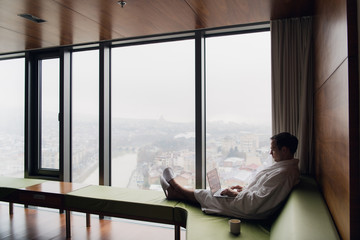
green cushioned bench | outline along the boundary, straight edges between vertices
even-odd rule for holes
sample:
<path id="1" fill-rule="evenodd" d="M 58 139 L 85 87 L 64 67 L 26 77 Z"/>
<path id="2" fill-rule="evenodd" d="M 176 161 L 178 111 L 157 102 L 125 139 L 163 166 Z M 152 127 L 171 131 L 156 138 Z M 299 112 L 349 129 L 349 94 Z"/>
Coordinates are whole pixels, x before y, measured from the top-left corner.
<path id="1" fill-rule="evenodd" d="M 290 195 L 284 207 L 276 219 L 271 228 L 270 239 L 277 240 L 304 240 L 302 239 L 320 240 L 324 239 L 329 240 L 336 239 L 340 239 L 330 213 L 314 179 L 307 177 L 301 177 L 301 181 L 295 188 Z"/>
<path id="2" fill-rule="evenodd" d="M 106 186 L 98 186 L 90 185 L 65 195 L 65 205 L 67 210 L 87 213 L 87 226 L 90 226 L 90 221 L 89 214 L 98 214 L 102 216 L 118 217 L 152 222 L 170 224 L 175 226 L 175 237 L 177 240 L 180 236 L 180 226 L 174 222 L 174 211 L 177 201 L 170 201 L 165 198 L 163 192 L 146 190 L 130 189 Z"/>
<path id="3" fill-rule="evenodd" d="M 187 240 L 210 239 L 219 239 L 223 240 L 230 239 L 272 239 L 276 240 L 289 239 L 340 239 L 330 214 L 314 179 L 307 177 L 301 177 L 301 181 L 294 189 L 277 215 L 270 221 L 249 221 L 242 219 L 241 232 L 239 236 L 232 235 L 229 231 L 228 221 L 229 217 L 209 215 L 203 213 L 199 207 L 180 202 L 166 200 L 163 192 L 144 190 L 127 189 L 107 186 L 87 186 L 79 188 L 64 195 L 64 210 L 69 211 L 87 212 L 87 221 L 89 214 L 95 214 L 170 224 L 175 225 L 175 239 L 180 239 L 180 225 L 186 228 Z M 44 182 L 44 180 L 5 178 L 0 176 L 0 200 L 7 200 L 7 195 L 15 189 L 22 188 Z"/>
<path id="4" fill-rule="evenodd" d="M 24 188 L 41 183 L 45 182 L 47 180 L 36 179 L 18 178 L 10 177 L 0 176 L 0 201 L 4 201 L 9 202 L 9 213 L 13 215 L 13 211 L 12 194 L 14 193 L 19 189 Z"/>
<path id="5" fill-rule="evenodd" d="M 6 201 L 7 197 L 11 194 L 18 189 L 23 188 L 41 183 L 46 181 L 47 180 L 34 179 L 20 178 L 8 177 L 0 176 L 0 200 L 5 201 Z"/>
<path id="6" fill-rule="evenodd" d="M 175 220 L 182 226 L 186 227 L 187 233 L 187 240 L 208 239 L 249 239 L 258 240 L 262 239 L 285 240 L 293 239 L 306 240 L 314 240 L 319 239 L 323 240 L 340 239 L 330 214 L 314 179 L 302 176 L 299 184 L 294 188 L 283 207 L 276 216 L 272 219 L 264 221 L 250 221 L 242 219 L 240 236 L 236 236 L 229 233 L 229 227 L 228 223 L 229 217 L 225 217 L 209 215 L 204 214 L 200 208 L 189 204 L 181 203 L 177 204 L 175 212 Z"/>
<path id="7" fill-rule="evenodd" d="M 172 224 L 174 217 L 174 208 L 177 203 L 176 201 L 168 201 L 164 196 L 163 192 L 146 190 L 128 189 L 115 187 L 90 185 L 65 195 L 65 204 L 66 208 L 73 211 L 77 211 L 98 214 L 108 216 L 116 216 L 135 219 L 152 221 L 155 222 Z"/>
<path id="8" fill-rule="evenodd" d="M 229 227 L 228 223 L 229 217 L 209 215 L 203 213 L 199 207 L 188 204 L 183 203 L 179 203 L 176 207 L 175 212 L 175 219 L 177 223 L 181 222 L 181 226 L 186 227 L 186 234 L 187 240 L 207 239 L 219 239 L 223 240 L 232 239 L 236 239 L 240 238 L 246 240 L 256 240 L 269 239 L 269 233 L 260 223 L 253 221 L 248 221 L 242 220 L 241 227 L 241 236 L 232 235 L 229 231 Z"/>

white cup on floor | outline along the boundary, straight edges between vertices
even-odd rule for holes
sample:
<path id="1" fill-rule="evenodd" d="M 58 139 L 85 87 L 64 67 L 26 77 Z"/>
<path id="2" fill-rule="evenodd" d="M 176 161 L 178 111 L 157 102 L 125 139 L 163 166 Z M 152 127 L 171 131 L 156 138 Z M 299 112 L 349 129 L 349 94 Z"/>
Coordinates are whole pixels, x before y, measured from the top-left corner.
<path id="1" fill-rule="evenodd" d="M 239 235 L 241 231 L 241 220 L 237 219 L 231 219 L 229 220 L 230 232 L 235 235 Z"/>

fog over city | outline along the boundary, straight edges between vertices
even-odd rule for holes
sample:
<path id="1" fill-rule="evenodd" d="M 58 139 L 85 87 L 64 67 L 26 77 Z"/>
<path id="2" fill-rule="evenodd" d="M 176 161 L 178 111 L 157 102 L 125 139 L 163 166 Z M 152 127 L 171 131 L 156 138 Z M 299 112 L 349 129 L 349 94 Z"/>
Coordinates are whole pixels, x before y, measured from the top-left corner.
<path id="1" fill-rule="evenodd" d="M 159 189 L 158 177 L 164 167 L 172 166 L 184 185 L 194 188 L 195 156 L 195 47 L 194 39 L 170 42 L 122 47 L 112 49 L 111 81 L 112 167 L 113 185 L 150 189 Z M 206 84 L 205 88 L 206 110 L 206 144 L 207 169 L 218 168 L 224 184 L 230 184 L 234 181 L 243 181 L 260 167 L 269 163 L 268 153 L 271 130 L 271 105 L 270 32 L 257 33 L 220 37 L 206 38 Z M 73 181 L 98 184 L 99 84 L 99 52 L 95 50 L 73 53 L 72 98 L 72 145 Z M 0 119 L 0 160 L 8 168 L 0 170 L 0 175 L 13 174 L 23 175 L 24 93 L 24 59 L 13 59 L 0 62 L 0 107 L 2 113 Z M 47 70 L 42 72 L 45 83 L 42 90 L 43 106 L 43 128 L 47 130 L 43 138 L 43 155 L 49 160 L 49 166 L 58 168 L 58 133 L 59 125 L 57 119 L 59 99 L 58 59 L 42 61 Z"/>

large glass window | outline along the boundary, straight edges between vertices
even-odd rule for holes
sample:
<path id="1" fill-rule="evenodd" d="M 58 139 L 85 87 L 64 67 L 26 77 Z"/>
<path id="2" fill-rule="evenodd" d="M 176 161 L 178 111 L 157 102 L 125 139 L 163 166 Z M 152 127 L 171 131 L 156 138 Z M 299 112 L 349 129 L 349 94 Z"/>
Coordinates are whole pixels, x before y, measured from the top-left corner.
<path id="1" fill-rule="evenodd" d="M 181 184 L 190 187 L 194 187 L 195 157 L 195 84 L 194 40 L 184 40 L 175 42 L 159 43 L 117 48 L 112 49 L 112 145 L 112 185 L 131 188 L 152 189 L 160 189 L 159 177 L 163 169 L 168 166 L 173 167 Z"/>
<path id="2" fill-rule="evenodd" d="M 111 78 L 110 82 L 111 98 L 111 122 L 105 122 L 111 126 L 111 182 L 112 186 L 161 190 L 159 177 L 165 167 L 169 166 L 173 168 L 181 185 L 191 188 L 195 187 L 195 91 L 195 58 L 195 39 L 172 40 L 167 42 L 137 43 L 133 45 L 111 47 Z M 218 36 L 208 36 L 212 32 L 207 31 L 205 37 L 204 73 L 205 85 L 204 89 L 199 89 L 205 94 L 205 121 L 201 127 L 205 128 L 206 164 L 206 172 L 217 167 L 223 186 L 245 184 L 252 175 L 261 168 L 272 163 L 269 153 L 269 145 L 271 134 L 271 107 L 270 32 L 257 32 Z M 70 59 L 64 57 L 64 92 L 64 96 L 60 96 L 60 57 L 50 52 L 39 55 L 32 53 L 39 64 L 30 64 L 38 70 L 39 85 L 29 87 L 40 95 L 29 97 L 32 112 L 28 116 L 33 122 L 29 132 L 34 149 L 29 163 L 31 174 L 55 174 L 48 170 L 60 170 L 60 149 L 64 149 L 64 158 L 67 162 L 71 151 L 71 168 L 73 181 L 93 184 L 99 184 L 99 140 L 99 85 L 99 50 L 76 51 L 72 53 L 72 67 L 68 66 Z M 23 174 L 24 144 L 24 59 L 0 61 L 0 76 L 2 81 L 0 111 L 10 113 L 0 116 L 0 152 L 13 155 L 0 156 L 1 162 L 12 161 L 5 164 L 8 174 L 13 174 L 15 167 Z M 61 105 L 65 113 L 63 117 L 62 136 L 60 143 L 60 133 L 59 110 Z M 70 174 L 68 165 L 64 164 L 64 174 Z M 22 70 L 6 71 L 12 68 L 7 64 L 13 64 L 16 68 Z M 71 125 L 69 125 L 69 112 L 71 106 Z M 23 114 L 18 116 L 13 116 L 11 111 Z M 20 78 L 22 83 L 16 81 L 9 78 Z M 70 74 L 71 70 L 71 89 L 68 82 Z M 15 128 L 11 127 L 11 123 L 18 123 Z M 11 146 L 4 144 L 11 141 Z"/>
<path id="3" fill-rule="evenodd" d="M 59 89 L 60 85 L 59 80 L 60 76 L 59 65 L 59 58 L 55 58 L 53 59 L 45 59 L 41 60 L 41 107 L 41 125 L 41 168 L 46 169 L 59 169 L 59 109 L 60 105 L 59 100 Z"/>
<path id="4" fill-rule="evenodd" d="M 77 182 L 93 184 L 99 184 L 99 51 L 97 50 L 90 51 L 74 52 L 72 58 L 72 144 L 72 176 L 73 182 Z"/>
<path id="5" fill-rule="evenodd" d="M 0 171 L 0 175 L 23 177 L 24 175 L 24 92 L 24 58 L 18 59 L 6 60 L 0 61 L 0 120 L 0 165 L 1 163 Z"/>
<path id="6" fill-rule="evenodd" d="M 244 34 L 206 38 L 206 165 L 207 171 L 217 167 L 223 187 L 239 184 L 242 185 L 246 184 L 250 176 L 265 165 L 272 164 L 269 155 L 271 131 L 271 81 L 270 32 L 259 32 Z"/>

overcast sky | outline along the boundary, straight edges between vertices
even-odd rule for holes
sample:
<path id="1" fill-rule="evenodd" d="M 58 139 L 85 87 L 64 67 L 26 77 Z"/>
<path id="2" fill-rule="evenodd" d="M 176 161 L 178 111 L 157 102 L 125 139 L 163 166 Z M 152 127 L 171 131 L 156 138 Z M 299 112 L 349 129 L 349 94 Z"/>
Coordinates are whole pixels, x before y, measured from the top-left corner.
<path id="1" fill-rule="evenodd" d="M 195 113 L 195 71 L 194 40 L 183 40 L 185 41 L 152 44 L 118 48 L 112 50 L 112 117 L 121 118 L 158 119 L 162 117 L 169 121 L 180 122 L 194 121 Z M 270 62 L 270 32 L 244 34 L 234 36 L 216 37 L 206 39 L 207 117 L 209 121 L 228 121 L 252 123 L 269 123 L 271 119 L 270 81 L 271 77 Z M 73 110 L 80 114 L 98 114 L 98 51 L 76 52 L 73 56 Z M 24 100 L 23 93 L 24 60 L 20 59 L 0 61 L 0 110 L 23 104 Z M 53 93 L 53 90 L 47 90 L 49 94 L 45 94 L 48 99 L 44 106 L 49 106 L 51 110 L 56 103 L 51 101 L 59 96 Z M 58 61 L 52 61 L 56 65 Z M 58 65 L 51 69 L 57 69 Z"/>

